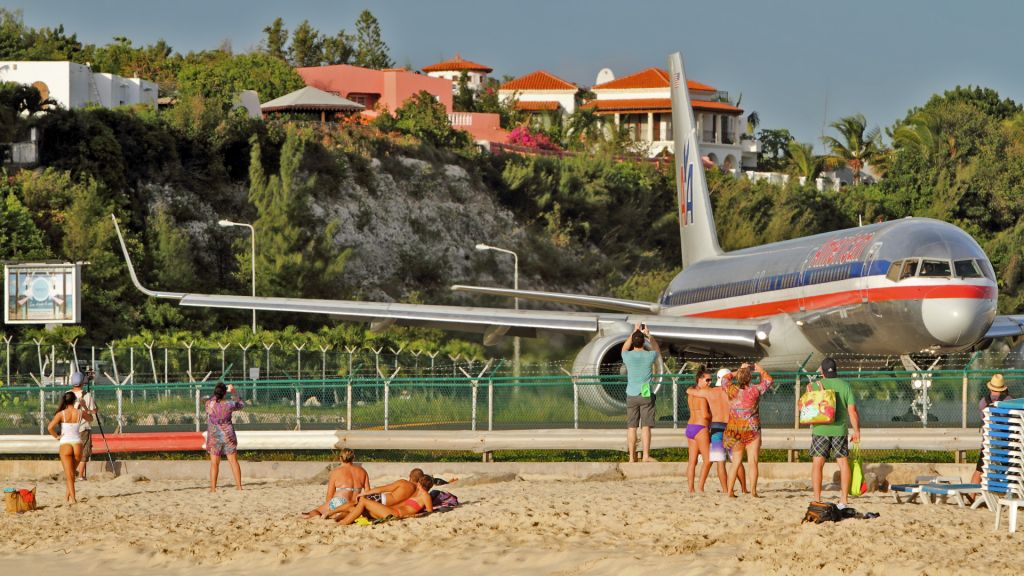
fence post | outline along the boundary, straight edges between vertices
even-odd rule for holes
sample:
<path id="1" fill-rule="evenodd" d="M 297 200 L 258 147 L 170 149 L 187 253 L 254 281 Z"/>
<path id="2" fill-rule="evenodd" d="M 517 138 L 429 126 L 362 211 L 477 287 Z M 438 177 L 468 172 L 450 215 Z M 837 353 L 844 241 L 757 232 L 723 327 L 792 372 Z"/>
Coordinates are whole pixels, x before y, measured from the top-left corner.
<path id="1" fill-rule="evenodd" d="M 158 378 L 155 363 L 155 358 L 153 354 L 153 347 L 156 342 L 152 342 L 143 344 L 147 348 L 151 365 L 151 369 L 154 383 L 158 383 Z M 147 390 L 143 389 L 143 394 L 144 400 L 148 399 L 148 395 Z"/>
<path id="2" fill-rule="evenodd" d="M 806 365 L 810 360 L 813 354 L 808 354 L 804 361 L 797 367 L 794 383 L 794 395 L 793 404 L 794 416 L 793 429 L 799 429 L 799 409 L 800 387 L 800 378 Z M 790 448 L 787 452 L 787 462 L 796 462 L 797 451 Z"/>
<path id="3" fill-rule="evenodd" d="M 196 383 L 194 393 L 195 407 L 194 405 L 195 413 L 195 431 L 200 433 L 200 386 Z"/>
<path id="4" fill-rule="evenodd" d="M 4 337 L 6 348 L 6 379 L 5 381 L 9 386 L 12 385 L 10 375 L 10 359 L 11 361 L 10 343 L 14 335 Z"/>
<path id="5" fill-rule="evenodd" d="M 130 403 L 134 403 L 134 387 L 135 379 L 134 375 L 135 371 L 134 366 L 134 347 L 130 347 L 130 371 L 129 378 L 131 387 L 130 389 Z"/>
<path id="6" fill-rule="evenodd" d="M 962 408 L 961 412 L 962 428 L 965 429 L 968 427 L 968 387 L 969 383 L 968 372 L 973 363 L 981 352 L 977 350 L 971 357 L 963 369 L 962 388 Z M 960 450 L 955 453 L 955 463 L 962 463 L 965 458 L 965 451 Z"/>
<path id="7" fill-rule="evenodd" d="M 493 431 L 493 395 L 494 387 L 493 378 L 488 378 L 488 431 Z"/>
<path id="8" fill-rule="evenodd" d="M 678 376 L 674 375 L 672 379 L 673 417 L 673 429 L 678 429 L 678 423 L 679 419 L 678 414 L 678 396 L 679 392 L 678 381 Z"/>
<path id="9" fill-rule="evenodd" d="M 346 346 L 345 349 L 349 356 L 348 367 L 348 374 L 346 390 L 346 430 L 352 430 L 352 400 L 353 356 L 353 353 L 359 348 Z"/>
<path id="10" fill-rule="evenodd" d="M 293 346 L 297 352 L 297 372 L 295 396 L 296 414 L 296 430 L 301 431 L 301 399 L 302 395 L 301 370 L 301 353 L 306 344 L 305 342 L 300 346 L 296 346 L 293 342 Z"/>
<path id="11" fill-rule="evenodd" d="M 490 359 L 485 365 L 478 376 L 474 377 L 464 369 L 460 367 L 458 369 L 471 381 L 472 389 L 471 426 L 471 430 L 476 431 L 477 427 L 477 411 L 478 389 L 478 382 L 489 369 L 493 359 Z"/>
<path id="12" fill-rule="evenodd" d="M 400 367 L 395 368 L 390 377 L 386 376 L 380 369 L 378 365 L 377 370 L 378 374 L 383 381 L 384 395 L 384 429 L 385 431 L 389 430 L 389 397 L 390 383 L 397 375 L 401 369 Z"/>
<path id="13" fill-rule="evenodd" d="M 274 346 L 275 342 L 270 342 L 269 346 L 265 341 L 260 344 L 265 348 L 266 374 L 264 378 L 266 380 L 272 380 L 271 367 L 271 356 L 270 349 Z M 254 384 L 254 400 L 255 398 L 255 382 Z"/>
<path id="14" fill-rule="evenodd" d="M 562 372 L 569 376 L 572 385 L 573 397 L 573 429 L 579 429 L 579 402 L 578 385 L 576 379 L 569 370 L 562 367 L 559 367 Z"/>
<path id="15" fill-rule="evenodd" d="M 44 406 L 45 400 L 43 386 L 39 382 L 39 434 L 41 435 L 45 434 L 45 415 Z"/>

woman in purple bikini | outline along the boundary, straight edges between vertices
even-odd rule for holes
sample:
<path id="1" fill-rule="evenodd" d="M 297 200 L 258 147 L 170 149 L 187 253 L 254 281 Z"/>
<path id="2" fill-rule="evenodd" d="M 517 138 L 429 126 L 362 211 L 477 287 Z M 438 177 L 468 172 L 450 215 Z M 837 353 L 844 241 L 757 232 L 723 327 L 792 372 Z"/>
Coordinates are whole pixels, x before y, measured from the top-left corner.
<path id="1" fill-rule="evenodd" d="M 698 396 L 687 394 L 687 401 L 689 412 L 689 417 L 686 433 L 688 449 L 687 482 L 690 494 L 696 491 L 694 486 L 698 456 L 703 456 L 703 463 L 700 474 L 699 492 L 702 492 L 711 467 L 710 452 L 710 437 L 711 411 L 707 400 Z M 711 380 L 711 376 L 702 366 L 697 372 L 694 388 L 703 390 L 709 387 Z"/>
<path id="2" fill-rule="evenodd" d="M 213 396 L 206 402 L 206 412 L 208 416 L 208 425 L 206 447 L 211 459 L 210 478 L 210 492 L 216 492 L 220 461 L 222 457 L 226 456 L 231 466 L 237 489 L 242 490 L 240 465 L 237 460 L 237 440 L 232 421 L 232 415 L 234 411 L 243 409 L 244 405 L 233 385 L 220 382 L 214 388 Z M 226 402 L 225 397 L 228 392 L 232 393 L 234 399 Z"/>

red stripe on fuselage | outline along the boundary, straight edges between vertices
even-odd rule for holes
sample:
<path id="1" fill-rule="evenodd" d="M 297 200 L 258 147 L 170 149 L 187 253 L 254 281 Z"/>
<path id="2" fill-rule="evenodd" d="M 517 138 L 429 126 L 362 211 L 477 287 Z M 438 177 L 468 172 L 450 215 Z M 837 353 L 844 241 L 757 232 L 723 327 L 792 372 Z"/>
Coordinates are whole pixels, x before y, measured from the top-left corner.
<path id="1" fill-rule="evenodd" d="M 919 285 L 915 286 L 901 286 L 844 291 L 792 299 L 769 302 L 687 314 L 684 316 L 740 319 L 761 317 L 784 313 L 791 313 L 803 310 L 815 310 L 860 303 L 865 296 L 871 302 L 902 300 L 917 300 L 947 298 L 987 299 L 995 297 L 995 289 L 990 286 L 966 285 Z"/>

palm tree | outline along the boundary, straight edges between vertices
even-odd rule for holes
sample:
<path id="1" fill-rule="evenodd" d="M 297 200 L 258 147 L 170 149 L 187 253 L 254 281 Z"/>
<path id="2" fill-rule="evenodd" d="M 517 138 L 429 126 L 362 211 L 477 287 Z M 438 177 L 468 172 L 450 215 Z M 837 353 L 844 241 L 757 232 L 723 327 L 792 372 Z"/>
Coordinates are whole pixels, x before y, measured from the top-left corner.
<path id="1" fill-rule="evenodd" d="M 589 148 L 588 143 L 594 143 L 605 139 L 605 134 L 600 116 L 591 109 L 578 107 L 567 119 L 566 136 L 567 143 L 572 147 L 577 147 L 577 142 L 584 148 Z"/>
<path id="2" fill-rule="evenodd" d="M 804 182 L 810 181 L 815 179 L 821 171 L 823 162 L 823 158 L 814 154 L 812 145 L 792 141 L 788 144 L 786 159 L 786 171 L 790 174 L 799 178 L 805 178 Z"/>
<path id="3" fill-rule="evenodd" d="M 849 166 L 852 172 L 853 185 L 859 185 L 861 180 L 861 172 L 865 166 L 881 156 L 883 152 L 880 130 L 876 127 L 868 130 L 866 126 L 866 118 L 861 114 L 841 118 L 830 126 L 840 133 L 842 140 L 825 135 L 822 140 L 829 153 L 824 160 L 825 168 L 834 169 L 844 165 Z"/>

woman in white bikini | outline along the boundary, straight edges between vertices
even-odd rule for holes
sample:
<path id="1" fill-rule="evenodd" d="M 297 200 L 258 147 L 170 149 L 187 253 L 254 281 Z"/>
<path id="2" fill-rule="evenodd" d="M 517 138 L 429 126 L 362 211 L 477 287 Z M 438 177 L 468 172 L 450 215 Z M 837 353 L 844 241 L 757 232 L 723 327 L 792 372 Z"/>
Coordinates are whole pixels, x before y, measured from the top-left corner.
<path id="1" fill-rule="evenodd" d="M 77 503 L 75 488 L 75 470 L 82 456 L 82 441 L 79 429 L 79 425 L 83 419 L 92 419 L 89 415 L 76 408 L 77 397 L 74 393 L 69 391 L 62 396 L 61 404 L 48 426 L 49 433 L 59 441 L 59 455 L 66 478 L 66 502 L 71 503 Z M 56 431 L 60 424 L 60 433 Z"/>

